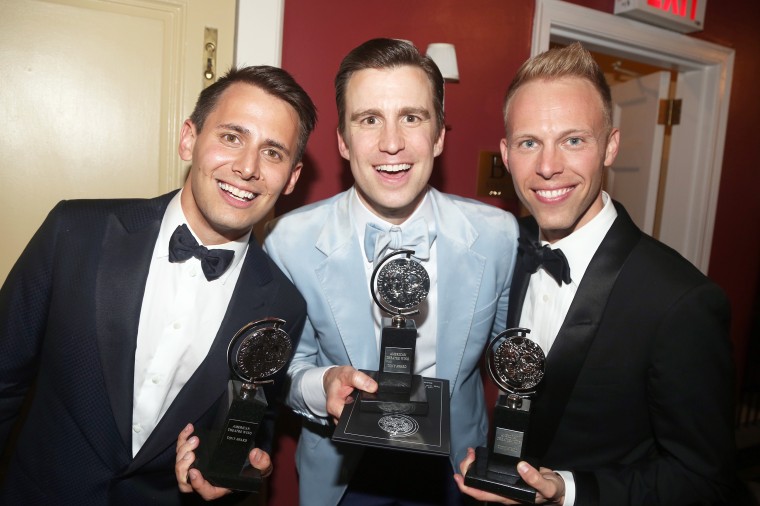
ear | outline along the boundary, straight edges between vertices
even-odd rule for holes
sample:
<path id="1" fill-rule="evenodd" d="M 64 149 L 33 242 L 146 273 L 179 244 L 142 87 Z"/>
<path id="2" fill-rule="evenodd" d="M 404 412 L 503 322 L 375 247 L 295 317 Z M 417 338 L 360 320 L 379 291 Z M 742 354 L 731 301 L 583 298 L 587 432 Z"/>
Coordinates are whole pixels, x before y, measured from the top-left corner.
<path id="1" fill-rule="evenodd" d="M 337 138 L 339 151 L 342 157 L 347 160 L 350 160 L 350 150 L 348 145 L 345 141 L 342 134 L 339 129 L 336 129 Z"/>
<path id="2" fill-rule="evenodd" d="M 187 118 L 182 126 L 178 148 L 178 154 L 182 160 L 188 162 L 192 161 L 192 155 L 194 146 L 196 139 L 196 133 L 195 126 L 191 120 Z"/>
<path id="3" fill-rule="evenodd" d="M 444 145 L 444 141 L 446 128 L 443 126 L 434 145 L 434 157 L 439 156 L 442 152 Z"/>
<path id="4" fill-rule="evenodd" d="M 507 139 L 505 138 L 500 140 L 500 147 L 501 155 L 504 166 L 505 167 L 507 171 L 511 173 L 509 169 L 508 158 L 508 148 Z"/>
<path id="5" fill-rule="evenodd" d="M 299 179 L 303 163 L 299 162 L 291 171 L 288 182 L 282 192 L 282 195 L 287 195 L 293 192 L 296 185 L 297 180 Z"/>
<path id="6" fill-rule="evenodd" d="M 620 134 L 619 129 L 613 128 L 609 135 L 605 152 L 604 167 L 608 167 L 612 165 L 617 155 L 619 147 L 619 142 Z"/>

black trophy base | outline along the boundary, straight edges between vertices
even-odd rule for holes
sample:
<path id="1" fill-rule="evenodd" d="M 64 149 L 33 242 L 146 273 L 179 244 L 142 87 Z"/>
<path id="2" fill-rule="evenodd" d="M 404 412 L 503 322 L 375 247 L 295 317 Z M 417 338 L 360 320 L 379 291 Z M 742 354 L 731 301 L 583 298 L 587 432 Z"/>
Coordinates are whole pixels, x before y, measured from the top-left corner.
<path id="1" fill-rule="evenodd" d="M 257 492 L 261 489 L 262 481 L 260 471 L 250 466 L 248 455 L 255 445 L 255 437 L 267 406 L 263 389 L 246 390 L 240 381 L 230 380 L 227 394 L 231 400 L 223 425 L 207 431 L 197 431 L 200 443 L 196 451 L 196 460 L 192 465 L 200 470 L 204 478 L 215 486 L 236 490 L 251 492 Z M 242 397 L 239 392 L 248 392 Z"/>
<path id="2" fill-rule="evenodd" d="M 196 459 L 192 466 L 200 470 L 204 479 L 210 482 L 214 486 L 252 493 L 257 493 L 261 491 L 263 480 L 259 470 L 250 466 L 249 464 L 243 465 L 232 471 L 225 465 L 214 464 L 211 457 L 216 449 L 218 444 L 201 444 L 196 450 Z M 197 434 L 202 441 L 218 441 L 221 431 L 202 431 Z"/>
<path id="3" fill-rule="evenodd" d="M 364 412 L 394 414 L 427 415 L 429 411 L 429 406 L 425 384 L 421 375 L 408 375 L 396 373 L 383 373 L 365 370 L 366 373 L 378 382 L 378 390 L 374 393 L 360 392 L 357 398 L 360 410 Z M 408 387 L 404 389 L 396 388 L 392 381 L 388 384 L 393 379 L 388 376 L 405 376 L 409 380 Z"/>
<path id="4" fill-rule="evenodd" d="M 494 462 L 489 462 L 489 451 L 487 447 L 477 447 L 476 452 L 476 460 L 470 466 L 465 477 L 465 485 L 512 499 L 533 504 L 536 498 L 536 490 L 530 486 L 522 479 L 517 471 L 516 466 L 520 459 L 514 459 L 514 464 L 510 465 L 498 464 Z"/>

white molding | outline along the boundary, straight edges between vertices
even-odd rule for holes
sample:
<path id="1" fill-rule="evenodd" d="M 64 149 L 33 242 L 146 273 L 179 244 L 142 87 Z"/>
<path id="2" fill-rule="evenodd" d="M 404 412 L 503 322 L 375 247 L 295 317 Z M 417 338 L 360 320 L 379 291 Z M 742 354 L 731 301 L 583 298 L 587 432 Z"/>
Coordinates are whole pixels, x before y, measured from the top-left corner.
<path id="1" fill-rule="evenodd" d="M 681 171 L 677 181 L 670 177 L 666 189 L 665 210 L 677 210 L 679 216 L 663 213 L 663 230 L 667 233 L 660 238 L 676 249 L 706 274 L 709 263 L 723 156 L 735 50 L 632 20 L 558 0 L 536 0 L 531 54 L 535 55 L 548 49 L 550 40 L 565 42 L 579 40 L 589 49 L 678 70 L 692 86 L 693 100 L 684 101 L 682 116 L 695 119 L 689 126 L 692 137 L 686 140 L 673 132 L 679 146 L 671 148 L 670 159 Z M 690 178 L 682 173 L 690 168 Z"/>
<path id="2" fill-rule="evenodd" d="M 264 65 L 281 66 L 285 0 L 238 0 L 236 46 L 235 61 L 238 66 L 255 65 Z"/>

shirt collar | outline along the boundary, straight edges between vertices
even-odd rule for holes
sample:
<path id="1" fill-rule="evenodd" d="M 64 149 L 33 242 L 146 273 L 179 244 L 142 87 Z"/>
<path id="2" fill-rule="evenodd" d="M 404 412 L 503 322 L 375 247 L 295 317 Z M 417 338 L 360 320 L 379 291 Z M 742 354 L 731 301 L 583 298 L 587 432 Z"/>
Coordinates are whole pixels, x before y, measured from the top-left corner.
<path id="1" fill-rule="evenodd" d="M 617 215 L 613 202 L 606 192 L 602 192 L 603 209 L 586 224 L 569 235 L 549 245 L 553 248 L 560 248 L 568 260 L 572 281 L 577 286 L 583 277 L 593 256 L 615 220 Z M 549 244 L 542 240 L 541 244 Z"/>
<path id="2" fill-rule="evenodd" d="M 197 242 L 202 243 L 188 222 L 181 207 L 181 201 L 182 189 L 171 199 L 168 205 L 162 221 L 154 252 L 155 258 L 168 258 L 168 253 L 169 243 L 171 236 L 177 227 L 186 223 Z M 234 241 L 211 246 L 210 249 L 226 249 L 234 252 L 234 256 L 232 262 L 222 276 L 218 280 L 225 283 L 231 272 L 235 271 L 247 252 L 251 231 L 250 231 Z"/>

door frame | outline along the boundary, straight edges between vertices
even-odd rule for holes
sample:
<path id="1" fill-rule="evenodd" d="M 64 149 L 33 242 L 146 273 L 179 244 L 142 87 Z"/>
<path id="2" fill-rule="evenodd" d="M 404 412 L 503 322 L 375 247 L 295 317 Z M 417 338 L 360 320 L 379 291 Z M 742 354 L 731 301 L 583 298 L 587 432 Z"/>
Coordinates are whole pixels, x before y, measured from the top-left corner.
<path id="1" fill-rule="evenodd" d="M 684 92 L 681 125 L 673 129 L 668 170 L 669 181 L 666 185 L 662 214 L 661 239 L 679 252 L 706 274 L 709 265 L 723 157 L 735 50 L 712 43 L 622 17 L 558 0 L 536 0 L 531 51 L 532 56 L 549 49 L 550 41 L 565 43 L 580 41 L 588 49 L 679 71 L 678 90 Z"/>

